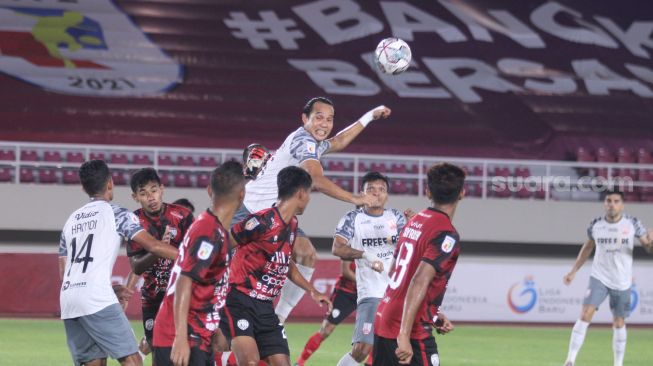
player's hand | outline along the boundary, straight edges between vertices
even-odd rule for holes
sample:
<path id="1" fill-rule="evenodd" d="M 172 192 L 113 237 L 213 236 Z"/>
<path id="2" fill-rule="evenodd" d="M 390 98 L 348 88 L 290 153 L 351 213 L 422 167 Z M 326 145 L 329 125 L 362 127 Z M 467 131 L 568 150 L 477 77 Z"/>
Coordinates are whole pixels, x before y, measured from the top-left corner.
<path id="1" fill-rule="evenodd" d="M 117 297 L 120 304 L 123 309 L 127 309 L 126 308 L 130 299 L 134 292 L 134 290 L 126 287 L 122 285 L 116 284 L 117 285 L 113 285 L 113 289 L 116 296 Z"/>
<path id="2" fill-rule="evenodd" d="M 170 225 L 166 225 L 166 228 L 161 240 L 163 242 L 167 244 L 170 244 L 172 238 L 171 227 Z"/>
<path id="3" fill-rule="evenodd" d="M 448 333 L 454 330 L 454 326 L 452 322 L 443 314 L 445 313 L 440 313 L 436 322 L 435 323 L 435 328 L 437 333 L 443 335 Z"/>
<path id="4" fill-rule="evenodd" d="M 570 272 L 563 277 L 563 281 L 565 285 L 570 285 L 575 277 L 575 272 Z"/>
<path id="5" fill-rule="evenodd" d="M 407 209 L 405 209 L 403 213 L 407 220 L 410 220 L 412 217 L 416 215 L 416 212 L 409 208 Z"/>
<path id="6" fill-rule="evenodd" d="M 332 310 L 333 306 L 332 302 L 330 301 L 329 297 L 317 291 L 311 291 L 311 295 L 312 299 L 322 307 L 325 303 L 328 307 L 328 313 L 330 314 Z"/>
<path id="7" fill-rule="evenodd" d="M 359 206 L 368 207 L 370 206 L 378 200 L 378 198 L 371 195 L 368 195 L 363 194 L 359 195 L 354 195 L 352 201 L 352 202 L 355 206 Z"/>
<path id="8" fill-rule="evenodd" d="M 410 364 L 411 358 L 412 360 L 413 352 L 412 347 L 410 343 L 410 339 L 406 336 L 400 334 L 397 340 L 398 346 L 395 352 L 400 364 Z"/>
<path id="9" fill-rule="evenodd" d="M 383 272 L 384 271 L 384 267 L 383 262 L 376 260 L 378 261 L 373 261 L 371 264 L 371 268 L 375 271 L 379 273 Z"/>
<path id="10" fill-rule="evenodd" d="M 190 349 L 187 337 L 177 337 L 177 335 L 174 339 L 171 352 L 170 358 L 174 366 L 189 366 Z"/>
<path id="11" fill-rule="evenodd" d="M 385 118 L 389 117 L 391 113 L 390 109 L 383 105 L 377 107 L 372 110 L 372 116 L 374 120 Z"/>

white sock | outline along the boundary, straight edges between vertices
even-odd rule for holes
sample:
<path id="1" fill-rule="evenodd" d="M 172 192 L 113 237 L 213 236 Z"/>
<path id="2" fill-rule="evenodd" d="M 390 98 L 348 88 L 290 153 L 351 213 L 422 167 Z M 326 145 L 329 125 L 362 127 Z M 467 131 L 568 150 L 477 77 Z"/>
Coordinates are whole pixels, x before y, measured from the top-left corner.
<path id="1" fill-rule="evenodd" d="M 337 366 L 358 366 L 359 364 L 351 355 L 349 352 L 343 356 L 337 364 Z"/>
<path id="2" fill-rule="evenodd" d="M 587 329 L 590 323 L 578 319 L 573 327 L 570 341 L 568 354 L 567 361 L 574 363 L 579 351 L 583 344 Z"/>
<path id="3" fill-rule="evenodd" d="M 221 361 L 222 365 L 227 365 L 228 360 L 231 354 L 231 352 L 229 351 L 225 352 L 223 352 L 221 357 Z"/>
<path id="4" fill-rule="evenodd" d="M 613 328 L 613 342 L 614 362 L 614 366 L 622 366 L 625 354 L 626 349 L 627 333 L 625 325 L 621 328 Z"/>
<path id="5" fill-rule="evenodd" d="M 275 309 L 275 312 L 283 324 L 292 310 L 298 303 L 306 292 L 291 281 L 288 280 L 282 289 L 278 303 Z M 306 280 L 310 282 L 312 276 L 315 270 L 314 268 L 308 267 L 300 264 L 296 264 L 299 271 Z"/>

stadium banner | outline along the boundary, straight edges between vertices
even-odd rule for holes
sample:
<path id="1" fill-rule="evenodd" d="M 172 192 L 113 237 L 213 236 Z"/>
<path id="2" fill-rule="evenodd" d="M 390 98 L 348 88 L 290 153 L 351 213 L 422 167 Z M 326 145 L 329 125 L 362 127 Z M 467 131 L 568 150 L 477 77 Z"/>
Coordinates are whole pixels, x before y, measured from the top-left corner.
<path id="1" fill-rule="evenodd" d="M 577 319 L 588 284 L 591 264 L 586 264 L 579 272 L 570 287 L 562 284 L 562 278 L 572 266 L 572 260 L 565 261 L 544 259 L 540 260 L 517 258 L 483 258 L 462 256 L 450 281 L 443 305 L 443 309 L 452 321 L 533 323 L 572 323 Z M 59 291 L 61 284 L 58 273 L 56 254 L 31 254 L 0 254 L 0 266 L 3 276 L 0 286 L 3 300 L 0 304 L 0 314 L 7 316 L 37 316 L 50 317 L 59 315 Z M 627 323 L 653 325 L 653 283 L 645 280 L 653 277 L 653 263 L 636 261 L 634 267 L 634 284 L 631 294 L 631 315 Z M 340 273 L 340 261 L 333 259 L 319 259 L 312 281 L 318 291 L 330 293 Z M 291 319 L 318 319 L 324 316 L 325 309 L 321 308 L 308 297 L 304 297 L 293 311 Z M 112 279 L 113 283 L 124 283 L 130 271 L 127 256 L 118 256 Z M 137 290 L 127 308 L 127 315 L 133 319 L 139 319 L 141 315 L 139 294 Z M 599 323 L 611 323 L 611 316 L 607 299 L 593 319 Z"/>

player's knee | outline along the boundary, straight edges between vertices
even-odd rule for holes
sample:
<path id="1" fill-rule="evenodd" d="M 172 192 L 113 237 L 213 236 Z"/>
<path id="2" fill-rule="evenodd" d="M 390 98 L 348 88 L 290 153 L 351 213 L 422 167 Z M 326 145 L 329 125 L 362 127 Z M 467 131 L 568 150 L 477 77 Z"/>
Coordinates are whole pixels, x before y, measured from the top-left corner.
<path id="1" fill-rule="evenodd" d="M 625 325 L 625 319 L 623 318 L 618 317 L 613 319 L 613 327 L 616 328 L 623 328 Z"/>
<path id="2" fill-rule="evenodd" d="M 588 306 L 587 307 L 583 307 L 583 308 L 581 312 L 581 320 L 588 323 L 592 321 L 593 316 L 595 312 L 595 308 Z"/>
<path id="3" fill-rule="evenodd" d="M 141 356 L 137 353 L 136 353 L 125 357 L 121 359 L 119 359 L 121 366 L 142 366 L 143 364 Z"/>

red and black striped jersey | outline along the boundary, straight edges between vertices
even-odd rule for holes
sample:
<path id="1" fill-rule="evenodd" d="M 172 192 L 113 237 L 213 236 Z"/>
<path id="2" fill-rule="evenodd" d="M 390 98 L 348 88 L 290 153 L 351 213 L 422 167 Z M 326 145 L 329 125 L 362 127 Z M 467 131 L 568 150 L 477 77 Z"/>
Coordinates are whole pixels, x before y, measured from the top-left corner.
<path id="1" fill-rule="evenodd" d="M 163 347 L 171 347 L 175 336 L 175 329 L 173 313 L 174 296 L 176 289 L 176 282 L 181 274 L 189 277 L 193 280 L 192 285 L 188 317 L 189 343 L 193 346 L 197 346 L 205 351 L 210 352 L 211 337 L 219 325 L 219 310 L 224 304 L 229 271 L 229 238 L 228 233 L 213 213 L 208 210 L 201 214 L 188 231 L 180 248 L 178 257 L 173 268 L 169 286 L 156 318 L 154 330 L 154 346 Z"/>
<path id="2" fill-rule="evenodd" d="M 277 207 L 272 207 L 254 213 L 232 227 L 231 232 L 238 245 L 231 266 L 229 282 L 231 287 L 251 297 L 261 300 L 272 300 L 278 295 L 287 278 L 288 267 L 297 230 L 298 224 L 297 218 L 293 217 L 289 223 L 284 222 Z"/>
<path id="3" fill-rule="evenodd" d="M 457 262 L 460 250 L 459 237 L 448 216 L 439 210 L 429 208 L 418 213 L 407 223 L 400 235 L 395 255 L 395 264 L 388 287 L 376 313 L 375 326 L 375 334 L 385 338 L 393 339 L 397 338 L 400 329 L 405 298 L 413 277 L 419 265 L 423 262 L 433 267 L 436 273 L 429 286 L 415 318 L 411 334 L 411 339 L 423 339 L 430 336 L 432 326 L 435 322 L 446 291 L 447 284 Z"/>
<path id="4" fill-rule="evenodd" d="M 150 234 L 157 239 L 161 240 L 165 232 L 167 226 L 169 226 L 171 231 L 172 236 L 170 244 L 178 248 L 193 220 L 193 216 L 190 210 L 178 205 L 164 203 L 160 214 L 156 217 L 151 217 L 147 215 L 143 209 L 139 209 L 134 212 L 138 217 L 143 228 Z M 164 297 L 173 263 L 171 259 L 159 258 L 152 266 L 143 273 L 143 278 L 144 282 L 141 288 L 141 299 L 144 307 L 158 307 Z M 127 245 L 127 252 L 128 256 L 138 255 L 148 253 L 145 249 L 137 243 L 130 240 Z"/>

